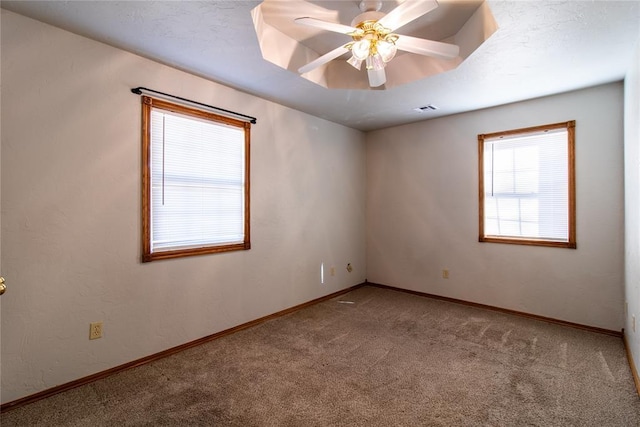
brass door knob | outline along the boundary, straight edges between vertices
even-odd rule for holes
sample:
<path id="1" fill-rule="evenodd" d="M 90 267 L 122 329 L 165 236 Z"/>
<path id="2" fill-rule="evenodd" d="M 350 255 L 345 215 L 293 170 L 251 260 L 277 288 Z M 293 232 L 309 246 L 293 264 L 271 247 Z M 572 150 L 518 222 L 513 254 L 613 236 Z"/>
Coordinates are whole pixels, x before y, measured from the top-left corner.
<path id="1" fill-rule="evenodd" d="M 5 293 L 6 289 L 5 281 L 4 277 L 1 277 L 0 275 L 0 295 L 3 295 Z"/>

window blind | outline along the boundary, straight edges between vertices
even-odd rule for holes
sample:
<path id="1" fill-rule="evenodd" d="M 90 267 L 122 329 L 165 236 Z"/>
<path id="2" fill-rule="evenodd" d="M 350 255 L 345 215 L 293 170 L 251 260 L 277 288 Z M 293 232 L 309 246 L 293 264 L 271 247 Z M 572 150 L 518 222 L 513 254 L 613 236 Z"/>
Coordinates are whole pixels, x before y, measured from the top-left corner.
<path id="1" fill-rule="evenodd" d="M 565 242 L 569 242 L 569 211 L 568 132 L 566 128 L 561 128 L 526 134 L 487 138 L 484 142 L 484 231 L 486 236 L 528 238 Z"/>
<path id="2" fill-rule="evenodd" d="M 151 142 L 151 252 L 180 249 L 197 248 L 205 246 L 240 243 L 244 242 L 245 184 L 245 135 L 243 129 L 155 108 L 151 112 L 150 138 Z"/>

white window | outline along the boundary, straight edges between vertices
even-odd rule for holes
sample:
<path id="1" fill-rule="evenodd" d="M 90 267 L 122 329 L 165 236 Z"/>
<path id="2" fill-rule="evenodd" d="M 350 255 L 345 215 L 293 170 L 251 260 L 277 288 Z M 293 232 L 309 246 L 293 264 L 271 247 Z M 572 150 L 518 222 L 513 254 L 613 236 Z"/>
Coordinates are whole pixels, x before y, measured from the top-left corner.
<path id="1" fill-rule="evenodd" d="M 480 199 L 480 242 L 514 243 L 576 248 L 575 218 L 574 121 L 555 124 L 483 135 L 479 135 Z"/>
<path id="2" fill-rule="evenodd" d="M 208 112 L 143 96 L 143 261 L 227 251 L 249 249 L 249 123 L 216 115 Z"/>

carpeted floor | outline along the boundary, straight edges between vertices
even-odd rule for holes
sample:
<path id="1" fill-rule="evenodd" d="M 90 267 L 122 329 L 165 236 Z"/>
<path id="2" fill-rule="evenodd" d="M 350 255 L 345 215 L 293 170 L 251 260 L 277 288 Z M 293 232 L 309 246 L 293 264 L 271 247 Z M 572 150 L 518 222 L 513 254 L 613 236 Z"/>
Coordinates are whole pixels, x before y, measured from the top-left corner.
<path id="1" fill-rule="evenodd" d="M 621 338 L 373 287 L 366 286 L 339 297 L 148 364 L 0 415 L 1 427 L 18 425 L 41 426 L 189 425 L 216 426 L 634 426 L 640 426 L 640 399 L 636 393 Z"/>

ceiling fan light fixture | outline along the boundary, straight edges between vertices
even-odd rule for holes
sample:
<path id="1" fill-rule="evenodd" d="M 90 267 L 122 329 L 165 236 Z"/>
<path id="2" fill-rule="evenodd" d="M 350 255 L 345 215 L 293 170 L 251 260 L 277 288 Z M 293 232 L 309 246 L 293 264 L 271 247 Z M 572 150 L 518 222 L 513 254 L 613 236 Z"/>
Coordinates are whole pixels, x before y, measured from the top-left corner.
<path id="1" fill-rule="evenodd" d="M 369 69 L 367 71 L 368 75 L 369 83 L 371 87 L 377 87 L 381 86 L 386 83 L 386 75 L 383 69 L 379 70 Z"/>
<path id="2" fill-rule="evenodd" d="M 353 55 L 352 54 L 351 58 L 346 62 L 358 70 L 360 70 L 362 65 L 363 60 L 357 58 Z"/>
<path id="3" fill-rule="evenodd" d="M 367 70 L 373 70 L 378 71 L 383 70 L 386 64 L 381 56 L 381 55 L 376 53 L 375 55 L 372 55 L 366 58 L 366 66 Z"/>
<path id="4" fill-rule="evenodd" d="M 381 40 L 376 43 L 377 53 L 381 55 L 382 60 L 386 63 L 392 60 L 397 52 L 397 48 L 394 43 L 385 40 Z"/>
<path id="5" fill-rule="evenodd" d="M 363 39 L 356 42 L 351 46 L 351 50 L 354 57 L 362 61 L 368 58 L 370 54 L 371 44 L 369 39 Z"/>

